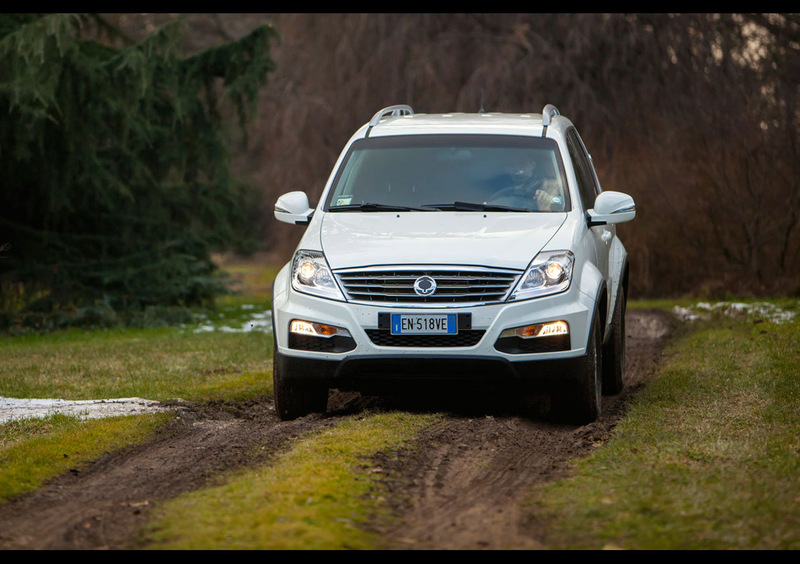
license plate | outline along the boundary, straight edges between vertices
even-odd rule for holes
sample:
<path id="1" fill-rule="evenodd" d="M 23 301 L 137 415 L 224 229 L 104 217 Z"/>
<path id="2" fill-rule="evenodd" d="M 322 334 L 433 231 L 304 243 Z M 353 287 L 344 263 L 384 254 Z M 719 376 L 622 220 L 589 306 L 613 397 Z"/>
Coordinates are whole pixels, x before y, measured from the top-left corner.
<path id="1" fill-rule="evenodd" d="M 396 335 L 405 334 L 457 334 L 458 330 L 457 314 L 391 314 L 391 333 Z"/>

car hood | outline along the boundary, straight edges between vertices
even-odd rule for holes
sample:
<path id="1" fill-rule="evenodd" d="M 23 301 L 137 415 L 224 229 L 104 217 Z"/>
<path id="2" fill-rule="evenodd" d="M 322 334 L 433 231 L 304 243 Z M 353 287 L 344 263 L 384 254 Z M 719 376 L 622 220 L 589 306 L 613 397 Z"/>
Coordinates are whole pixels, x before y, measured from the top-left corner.
<path id="1" fill-rule="evenodd" d="M 554 235 L 567 218 L 565 213 L 450 212 L 411 212 L 405 213 L 362 212 L 358 213 L 325 213 L 320 225 L 320 242 L 331 269 L 338 269 L 379 265 L 420 264 L 465 265 L 478 265 L 524 270 L 533 258 Z"/>

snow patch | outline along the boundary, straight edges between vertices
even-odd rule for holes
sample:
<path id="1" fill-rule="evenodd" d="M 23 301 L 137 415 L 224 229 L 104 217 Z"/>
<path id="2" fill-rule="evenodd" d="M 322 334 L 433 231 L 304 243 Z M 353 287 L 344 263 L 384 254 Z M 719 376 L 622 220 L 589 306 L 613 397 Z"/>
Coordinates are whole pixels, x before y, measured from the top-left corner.
<path id="1" fill-rule="evenodd" d="M 765 319 L 780 324 L 793 322 L 796 316 L 796 312 L 788 311 L 766 302 L 745 303 L 741 302 L 720 302 L 713 304 L 706 302 L 700 302 L 692 306 L 688 307 L 675 306 L 672 311 L 676 316 L 685 321 L 695 321 L 701 319 L 707 319 L 713 313 L 720 313 L 731 316 L 753 316 Z"/>
<path id="2" fill-rule="evenodd" d="M 245 333 L 253 331 L 263 331 L 269 333 L 272 331 L 271 320 L 271 311 L 260 313 L 254 313 L 249 318 L 244 321 L 231 326 L 230 324 L 223 324 L 219 321 L 215 322 L 203 321 L 198 327 L 193 330 L 195 333 L 210 332 L 216 331 L 232 333 Z M 254 306 L 243 305 L 240 309 L 247 310 L 254 308 Z"/>
<path id="3" fill-rule="evenodd" d="M 157 401 L 138 398 L 130 398 L 87 400 L 39 399 L 23 399 L 0 397 L 0 424 L 19 419 L 34 418 L 44 418 L 54 414 L 61 414 L 86 419 L 91 419 L 115 416 L 134 415 L 164 411 L 172 408 L 166 407 Z"/>

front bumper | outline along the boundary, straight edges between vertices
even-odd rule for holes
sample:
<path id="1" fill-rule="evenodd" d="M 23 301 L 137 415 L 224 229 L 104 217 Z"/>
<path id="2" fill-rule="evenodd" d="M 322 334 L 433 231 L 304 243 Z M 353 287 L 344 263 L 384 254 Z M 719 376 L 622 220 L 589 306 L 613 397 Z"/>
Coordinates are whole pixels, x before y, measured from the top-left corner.
<path id="1" fill-rule="evenodd" d="M 498 357 L 438 356 L 432 359 L 424 356 L 380 357 L 362 357 L 346 358 L 339 361 L 283 355 L 279 353 L 275 357 L 275 362 L 280 364 L 281 374 L 294 381 L 304 381 L 342 390 L 355 390 L 369 394 L 446 391 L 451 392 L 509 392 L 526 393 L 535 391 L 554 390 L 577 379 L 585 370 L 587 360 L 585 356 L 544 360 L 511 362 Z"/>
<path id="2" fill-rule="evenodd" d="M 284 284 L 284 290 L 273 296 L 273 317 L 276 350 L 275 362 L 281 363 L 281 373 L 291 379 L 325 380 L 330 388 L 384 391 L 393 388 L 434 387 L 482 389 L 559 383 L 582 375 L 589 332 L 594 312 L 594 299 L 574 287 L 561 294 L 523 301 L 466 307 L 416 309 L 412 307 L 364 305 L 319 298 L 297 292 Z M 411 338 L 404 340 L 392 337 L 386 323 L 387 313 L 461 313 L 457 341 Z M 570 333 L 553 347 L 518 347 L 504 340 L 505 346 L 498 346 L 501 333 L 507 329 L 557 320 L 568 322 Z M 323 339 L 318 337 L 299 337 L 288 332 L 291 320 L 302 320 L 346 329 L 350 338 Z"/>

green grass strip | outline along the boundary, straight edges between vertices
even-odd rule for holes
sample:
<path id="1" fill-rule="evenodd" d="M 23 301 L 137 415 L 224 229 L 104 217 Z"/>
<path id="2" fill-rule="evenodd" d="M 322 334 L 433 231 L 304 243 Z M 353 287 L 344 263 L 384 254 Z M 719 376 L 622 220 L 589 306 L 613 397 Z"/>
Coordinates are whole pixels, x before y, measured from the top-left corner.
<path id="1" fill-rule="evenodd" d="M 547 544 L 555 548 L 696 549 L 800 549 L 800 322 L 779 325 L 769 322 L 717 317 L 671 345 L 662 368 L 636 400 L 627 418 L 618 425 L 610 442 L 576 465 L 576 475 L 536 492 L 533 502 L 549 524 Z"/>
<path id="2" fill-rule="evenodd" d="M 172 328 L 95 331 L 71 330 L 51 334 L 0 338 L 0 396 L 16 398 L 44 398 L 85 399 L 141 397 L 153 400 L 167 400 L 177 398 L 192 400 L 208 399 L 210 393 L 216 393 L 215 388 L 238 389 L 237 396 L 241 396 L 245 387 L 254 395 L 267 393 L 271 386 L 271 336 L 263 332 L 242 333 L 191 333 Z"/>
<path id="3" fill-rule="evenodd" d="M 143 441 L 152 436 L 156 428 L 166 423 L 171 414 L 157 414 L 132 417 L 117 417 L 99 420 L 83 420 L 56 414 L 45 419 L 32 419 L 13 421 L 0 426 L 0 504 L 23 494 L 38 488 L 48 480 L 73 468 L 79 468 L 83 463 L 96 459 L 103 453 Z"/>
<path id="4" fill-rule="evenodd" d="M 167 549 L 358 549 L 375 548 L 378 541 L 362 528 L 363 523 L 383 511 L 378 485 L 379 473 L 370 472 L 370 457 L 378 452 L 400 447 L 422 429 L 437 420 L 438 416 L 392 412 L 350 419 L 334 427 L 299 440 L 272 465 L 238 475 L 223 485 L 185 495 L 163 506 L 150 531 L 151 547 Z"/>

